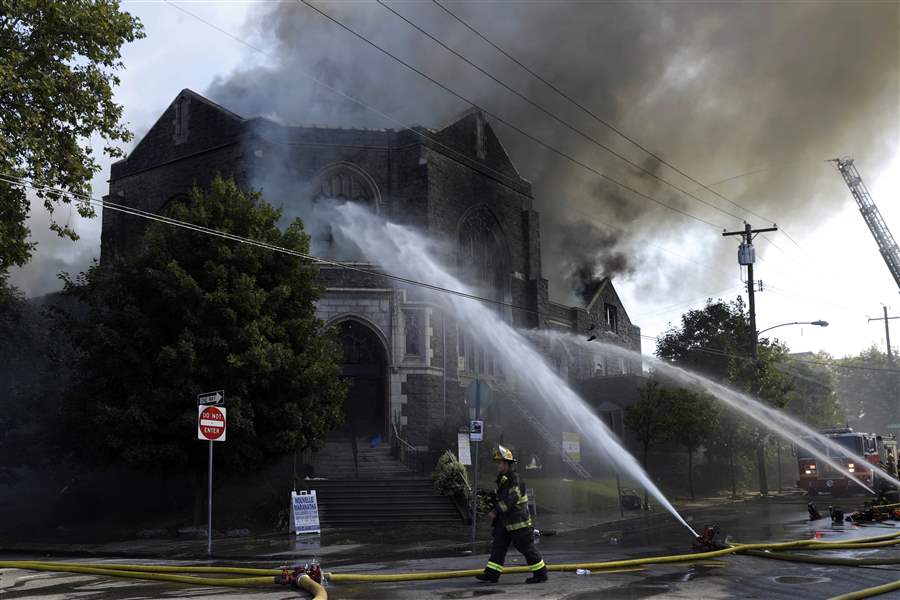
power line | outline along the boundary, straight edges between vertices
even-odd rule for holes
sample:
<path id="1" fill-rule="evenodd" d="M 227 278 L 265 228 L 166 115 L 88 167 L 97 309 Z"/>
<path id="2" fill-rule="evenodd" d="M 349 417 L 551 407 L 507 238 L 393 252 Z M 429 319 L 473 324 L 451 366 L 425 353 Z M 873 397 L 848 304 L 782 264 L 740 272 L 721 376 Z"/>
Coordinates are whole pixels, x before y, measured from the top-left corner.
<path id="1" fill-rule="evenodd" d="M 509 303 L 382 272 L 367 269 L 351 264 L 322 258 L 281 246 L 198 225 L 86 195 L 48 186 L 37 185 L 23 178 L 0 172 L 0 181 L 10 184 L 29 188 L 38 191 L 52 192 L 71 197 L 105 209 L 108 208 L 115 211 L 200 233 L 281 253 L 324 265 L 332 266 L 421 287 L 434 291 L 497 305 L 546 317 L 551 315 L 529 308 Z M 889 369 L 856 365 L 846 365 L 817 361 L 810 361 L 791 358 L 792 362 L 829 366 L 837 368 L 899 373 L 899 369 Z M 690 349 L 744 360 L 754 360 L 750 357 L 732 354 L 718 350 L 701 347 L 694 347 Z M 639 337 L 659 342 L 659 336 L 651 336 L 642 333 Z"/>
<path id="2" fill-rule="evenodd" d="M 433 3 L 477 36 L 525 71 L 572 104 L 597 121 L 653 158 L 699 186 L 735 207 L 761 219 L 770 222 L 774 221 L 757 213 L 750 209 L 733 201 L 729 198 L 715 190 L 709 185 L 703 183 L 649 149 L 600 116 L 570 95 L 523 63 L 453 12 L 437 0 L 432 0 Z M 782 228 L 781 232 L 795 245 L 802 250 L 804 249 Z M 775 247 L 787 255 L 785 251 L 772 241 L 768 240 Z M 382 4 L 381 0 L 377 0 Z"/>
<path id="3" fill-rule="evenodd" d="M 529 308 L 415 280 L 359 267 L 355 265 L 314 256 L 291 249 L 195 224 L 89 196 L 47 186 L 36 185 L 24 179 L 2 173 L 0 177 L 0 181 L 33 189 L 39 191 L 49 191 L 73 197 L 96 206 L 178 227 L 269 250 L 282 253 L 325 265 L 337 267 L 425 288 L 431 290 L 454 295 L 540 315 L 545 314 Z"/>
<path id="4" fill-rule="evenodd" d="M 297 70 L 298 73 L 325 89 L 366 109 L 410 132 L 424 140 L 428 141 L 445 150 L 456 160 L 464 163 L 469 159 L 454 148 L 427 134 L 420 128 L 408 125 L 362 100 L 344 92 L 302 70 Z M 201 17 L 169 0 L 163 0 L 174 8 L 252 50 L 272 59 L 276 57 L 259 47 Z M 524 194 L 514 186 L 519 181 L 484 164 L 479 163 L 479 167 L 492 173 L 502 180 L 506 180 L 510 182 L 509 188 L 520 194 Z M 659 201 L 617 181 L 606 175 L 585 167 L 614 184 L 661 205 Z M 675 211 L 710 225 L 716 225 L 703 219 L 664 204 L 663 205 Z M 696 261 L 683 257 L 694 264 L 701 265 Z M 309 7 L 326 16 L 313 6 Z M 518 307 L 519 310 L 530 310 L 523 307 Z M 622 228 L 616 227 L 619 231 L 627 231 Z M 353 32 L 358 38 L 360 35 Z M 593 216 L 589 216 L 593 219 L 598 220 Z"/>
<path id="5" fill-rule="evenodd" d="M 437 80 L 364 36 L 334 17 L 314 6 L 307 0 L 296 0 L 301 4 L 308 7 L 375 49 L 462 101 L 477 109 L 549 151 L 562 157 L 590 172 L 610 182 L 639 196 L 675 212 L 718 229 L 723 229 L 720 225 L 666 203 L 641 192 L 633 187 L 619 181 L 591 166 L 574 156 L 555 147 L 537 136 L 526 131 L 497 114 L 482 107 L 470 99 Z"/>
<path id="6" fill-rule="evenodd" d="M 707 206 L 739 221 L 744 220 L 739 216 L 727 211 L 718 206 L 703 199 L 665 179 L 648 169 L 636 163 L 603 143 L 593 136 L 576 127 L 539 103 L 528 97 L 475 63 L 421 27 L 380 0 L 376 0 L 377 3 L 419 32 L 458 58 L 533 107 L 537 109 L 579 136 L 611 154 L 637 170 L 671 187 L 681 193 Z"/>
<path id="7" fill-rule="evenodd" d="M 739 289 L 744 289 L 735 285 L 729 287 L 693 300 L 682 302 L 668 306 L 662 309 L 647 313 L 636 313 L 639 317 L 644 318 L 673 311 L 685 306 L 689 306 L 701 301 L 707 300 L 714 296 L 718 296 L 732 290 Z"/>
<path id="8" fill-rule="evenodd" d="M 790 362 L 823 366 L 844 369 L 873 371 L 878 372 L 900 373 L 900 369 L 896 369 L 876 367 L 870 367 L 862 365 L 848 365 L 835 362 L 818 361 L 806 360 L 789 357 L 785 361 Z M 697 351 L 722 357 L 733 358 L 744 361 L 753 361 L 753 357 L 729 353 L 721 350 L 700 346 L 691 346 L 688 351 Z M 640 337 L 658 342 L 661 336 L 651 336 L 643 334 Z"/>

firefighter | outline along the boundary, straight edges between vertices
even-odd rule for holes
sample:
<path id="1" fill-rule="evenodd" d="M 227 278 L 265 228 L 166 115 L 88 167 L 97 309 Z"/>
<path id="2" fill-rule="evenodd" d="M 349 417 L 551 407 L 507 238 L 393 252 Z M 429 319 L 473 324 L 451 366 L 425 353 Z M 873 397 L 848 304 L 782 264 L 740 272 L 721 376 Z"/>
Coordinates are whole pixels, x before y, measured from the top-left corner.
<path id="1" fill-rule="evenodd" d="M 491 554 L 483 573 L 476 576 L 479 581 L 497 582 L 502 572 L 506 554 L 511 543 L 525 558 L 532 575 L 524 581 L 528 583 L 542 583 L 548 580 L 546 566 L 534 544 L 532 522 L 529 511 L 525 486 L 515 469 L 516 460 L 510 450 L 500 445 L 495 452 L 493 458 L 497 467 L 496 506 L 489 515 L 492 519 L 493 535 Z"/>

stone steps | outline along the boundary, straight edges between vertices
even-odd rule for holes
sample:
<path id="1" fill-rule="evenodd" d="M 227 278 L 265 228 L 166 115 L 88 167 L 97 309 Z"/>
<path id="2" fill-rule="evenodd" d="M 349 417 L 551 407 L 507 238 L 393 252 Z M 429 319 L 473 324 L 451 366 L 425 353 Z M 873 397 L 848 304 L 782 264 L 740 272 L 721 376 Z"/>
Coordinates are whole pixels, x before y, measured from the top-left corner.
<path id="1" fill-rule="evenodd" d="M 321 524 L 336 527 L 362 526 L 389 523 L 420 522 L 462 524 L 463 518 L 451 499 L 434 493 L 431 479 L 422 477 L 407 477 L 396 479 L 361 480 L 307 480 L 307 488 L 316 490 Z"/>

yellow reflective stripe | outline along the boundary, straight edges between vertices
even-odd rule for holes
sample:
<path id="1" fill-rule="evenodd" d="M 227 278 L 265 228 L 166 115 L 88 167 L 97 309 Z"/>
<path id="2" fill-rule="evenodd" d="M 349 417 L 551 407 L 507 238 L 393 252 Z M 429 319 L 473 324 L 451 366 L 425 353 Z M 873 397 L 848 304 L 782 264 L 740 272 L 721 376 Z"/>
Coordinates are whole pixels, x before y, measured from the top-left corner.
<path id="1" fill-rule="evenodd" d="M 498 507 L 500 508 L 501 512 L 507 512 L 508 508 L 505 502 L 501 501 L 498 502 Z"/>
<path id="2" fill-rule="evenodd" d="M 545 568 L 545 564 L 543 560 L 541 560 L 541 561 L 533 565 L 529 565 L 529 567 L 528 567 L 530 571 L 537 571 L 541 569 Z"/>
<path id="3" fill-rule="evenodd" d="M 500 565 L 496 563 L 489 561 L 488 560 L 486 567 L 486 568 L 501 572 L 503 571 L 503 565 Z"/>
<path id="4" fill-rule="evenodd" d="M 526 527 L 531 526 L 532 522 L 530 518 L 525 521 L 522 521 L 517 523 L 506 525 L 507 531 L 514 531 Z"/>
<path id="5" fill-rule="evenodd" d="M 526 496 L 522 496 L 518 501 L 517 504 L 524 504 L 530 501 L 527 495 L 524 495 Z"/>

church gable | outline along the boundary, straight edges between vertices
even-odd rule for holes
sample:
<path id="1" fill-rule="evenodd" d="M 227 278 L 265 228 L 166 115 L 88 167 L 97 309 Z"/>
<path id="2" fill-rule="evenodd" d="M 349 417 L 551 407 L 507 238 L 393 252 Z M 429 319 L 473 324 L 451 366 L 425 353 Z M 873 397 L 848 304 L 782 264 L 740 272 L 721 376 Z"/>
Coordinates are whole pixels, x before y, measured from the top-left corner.
<path id="1" fill-rule="evenodd" d="M 585 308 L 590 315 L 593 322 L 605 327 L 609 330 L 620 335 L 629 335 L 632 324 L 623 304 L 610 279 L 606 277 L 601 280 L 591 300 Z"/>
<path id="2" fill-rule="evenodd" d="M 481 163 L 494 170 L 510 177 L 521 178 L 502 144 L 482 112 L 476 109 L 468 109 L 449 124 L 437 130 L 433 135 L 439 142 L 448 146 L 472 159 Z"/>
<path id="3" fill-rule="evenodd" d="M 127 158 L 113 165 L 113 178 L 119 177 L 173 160 L 187 155 L 235 141 L 240 132 L 244 119 L 222 107 L 188 89 L 181 91 L 129 154 Z"/>

